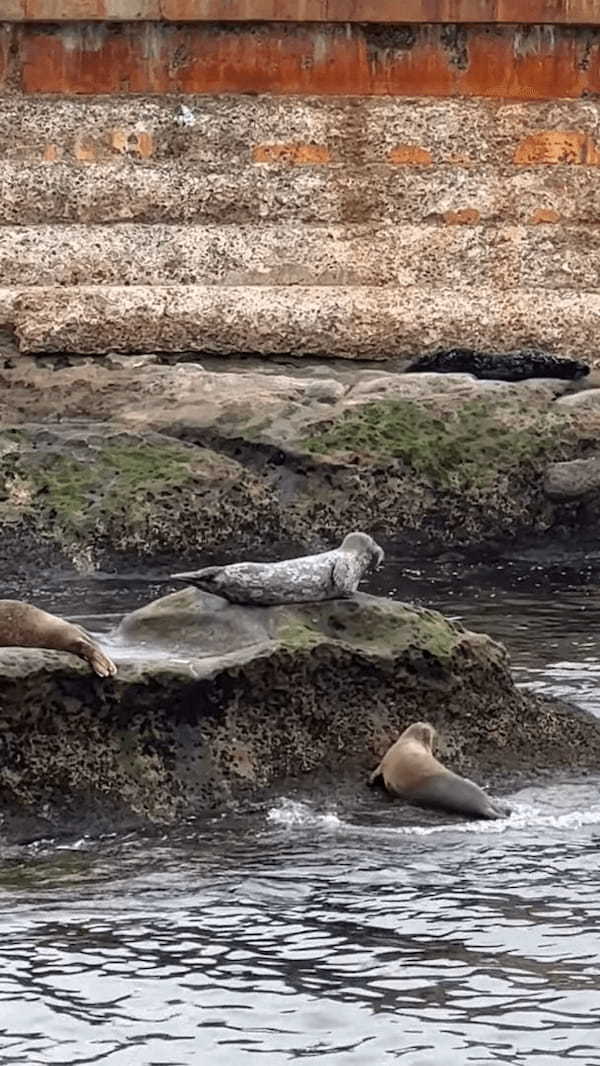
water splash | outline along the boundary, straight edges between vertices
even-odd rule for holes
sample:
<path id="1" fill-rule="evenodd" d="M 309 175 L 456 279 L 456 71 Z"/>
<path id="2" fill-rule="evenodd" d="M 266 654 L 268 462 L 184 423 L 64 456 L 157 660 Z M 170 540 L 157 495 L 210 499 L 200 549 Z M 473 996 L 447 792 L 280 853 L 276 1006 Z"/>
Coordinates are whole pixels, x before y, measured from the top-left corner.
<path id="1" fill-rule="evenodd" d="M 443 833 L 477 833 L 496 834 L 534 828 L 561 830 L 574 830 L 585 826 L 600 824 L 600 805 L 594 805 L 586 810 L 577 809 L 560 813 L 555 813 L 527 804 L 514 804 L 511 816 L 496 820 L 470 820 L 462 822 L 442 823 L 434 825 L 363 826 L 342 820 L 335 811 L 319 812 L 306 803 L 284 798 L 275 806 L 270 809 L 267 815 L 268 821 L 284 828 L 297 829 L 315 829 L 329 832 L 342 830 L 355 834 L 385 836 L 428 836 Z"/>
<path id="2" fill-rule="evenodd" d="M 320 813 L 313 809 L 308 804 L 288 799 L 283 797 L 278 804 L 269 810 L 267 815 L 268 821 L 284 827 L 293 828 L 320 828 L 326 830 L 337 830 L 341 828 L 354 828 L 348 823 L 344 823 L 335 812 Z"/>

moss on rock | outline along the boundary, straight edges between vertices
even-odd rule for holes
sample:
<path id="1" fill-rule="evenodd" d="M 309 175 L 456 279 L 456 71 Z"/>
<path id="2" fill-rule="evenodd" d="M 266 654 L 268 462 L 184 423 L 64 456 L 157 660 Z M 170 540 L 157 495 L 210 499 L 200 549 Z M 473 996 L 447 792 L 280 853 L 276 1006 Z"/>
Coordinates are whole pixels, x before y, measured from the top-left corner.
<path id="1" fill-rule="evenodd" d="M 346 411 L 339 420 L 326 426 L 303 441 L 303 445 L 311 454 L 356 453 L 366 459 L 399 460 L 418 477 L 443 488 L 469 489 L 489 486 L 499 477 L 527 463 L 545 462 L 560 451 L 567 420 L 559 417 L 552 419 L 527 410 L 524 404 L 519 408 L 511 404 L 509 421 L 502 406 L 479 398 L 443 414 L 417 403 L 401 399 L 387 399 Z"/>
<path id="2" fill-rule="evenodd" d="M 103 553 L 150 555 L 165 552 L 178 556 L 193 555 L 210 543 L 250 531 L 262 520 L 267 530 L 277 528 L 277 512 L 264 486 L 232 459 L 206 448 L 186 444 L 154 433 L 134 434 L 108 424 L 65 423 L 58 425 L 28 425 L 0 431 L 0 522 L 18 537 L 19 523 L 35 533 L 39 542 L 52 542 L 71 562 L 95 564 Z"/>

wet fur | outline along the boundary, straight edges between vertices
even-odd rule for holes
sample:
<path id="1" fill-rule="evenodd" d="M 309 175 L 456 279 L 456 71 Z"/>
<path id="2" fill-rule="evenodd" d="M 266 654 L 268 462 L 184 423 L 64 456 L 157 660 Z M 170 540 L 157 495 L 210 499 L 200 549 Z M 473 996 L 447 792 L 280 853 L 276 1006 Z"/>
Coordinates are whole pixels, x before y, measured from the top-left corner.
<path id="1" fill-rule="evenodd" d="M 89 663 L 93 671 L 100 676 L 106 677 L 116 675 L 116 667 L 110 658 L 104 653 L 83 628 L 26 603 L 14 600 L 0 600 L 0 647 L 30 647 L 69 652 Z"/>
<path id="2" fill-rule="evenodd" d="M 388 792 L 416 805 L 449 811 L 476 818 L 497 819 L 510 815 L 510 809 L 490 799 L 479 786 L 445 768 L 432 753 L 437 734 L 430 724 L 419 722 L 408 727 L 386 753 L 378 766 L 370 776 L 369 783 L 371 787 L 382 782 Z"/>
<path id="3" fill-rule="evenodd" d="M 434 775 L 425 780 L 422 785 L 403 796 L 406 800 L 417 805 L 436 808 L 476 818 L 495 819 L 505 817 L 509 812 L 496 805 L 477 784 L 449 771 Z"/>

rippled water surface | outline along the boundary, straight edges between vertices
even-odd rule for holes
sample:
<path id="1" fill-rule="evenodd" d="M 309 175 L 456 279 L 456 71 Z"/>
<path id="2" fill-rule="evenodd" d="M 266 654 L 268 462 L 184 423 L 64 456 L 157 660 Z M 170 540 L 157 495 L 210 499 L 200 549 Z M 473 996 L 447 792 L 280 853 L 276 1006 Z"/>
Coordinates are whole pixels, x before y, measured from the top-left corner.
<path id="1" fill-rule="evenodd" d="M 0 867 L 0 1064 L 106 1063 L 111 1066 L 189 1066 L 197 1064 L 376 1064 L 397 1061 L 413 1066 L 498 1063 L 556 1066 L 560 1063 L 600 1064 L 600 767 L 598 778 L 545 782 L 512 795 L 512 818 L 496 823 L 396 825 L 393 805 L 335 808 L 280 795 L 248 815 L 221 817 L 156 836 L 40 844 L 6 855 Z M 551 572 L 509 563 L 491 571 L 390 570 L 371 587 L 441 608 L 471 627 L 486 630 L 509 644 L 519 682 L 571 697 L 600 714 L 600 591 L 592 579 L 578 580 L 558 566 Z M 108 630 L 117 614 L 163 591 L 150 584 L 127 582 L 49 592 L 46 607 L 82 617 L 97 631 Z"/>

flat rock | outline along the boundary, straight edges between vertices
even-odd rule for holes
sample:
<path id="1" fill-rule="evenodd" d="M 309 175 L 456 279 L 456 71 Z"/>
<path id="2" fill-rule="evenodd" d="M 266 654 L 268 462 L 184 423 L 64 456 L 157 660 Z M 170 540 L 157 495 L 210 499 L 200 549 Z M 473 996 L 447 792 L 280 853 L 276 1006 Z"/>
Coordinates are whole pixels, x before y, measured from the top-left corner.
<path id="1" fill-rule="evenodd" d="M 575 409 L 595 407 L 600 406 L 600 388 L 593 388 L 582 390 L 571 394 L 560 397 L 556 402 L 558 407 L 569 409 Z"/>
<path id="2" fill-rule="evenodd" d="M 140 433 L 107 422 L 26 423 L 0 428 L 0 527 L 3 533 L 0 551 L 0 564 L 13 573 L 68 560 L 80 571 L 94 570 L 106 556 L 136 556 L 197 554 L 208 539 L 230 545 L 245 532 L 255 538 L 258 531 L 279 535 L 277 510 L 261 480 L 233 459 L 205 447 L 184 443 L 151 431 Z"/>
<path id="3" fill-rule="evenodd" d="M 553 500 L 562 501 L 576 500 L 586 496 L 600 489 L 600 456 L 586 458 L 552 464 L 547 470 L 544 482 L 544 489 L 548 497 Z"/>

